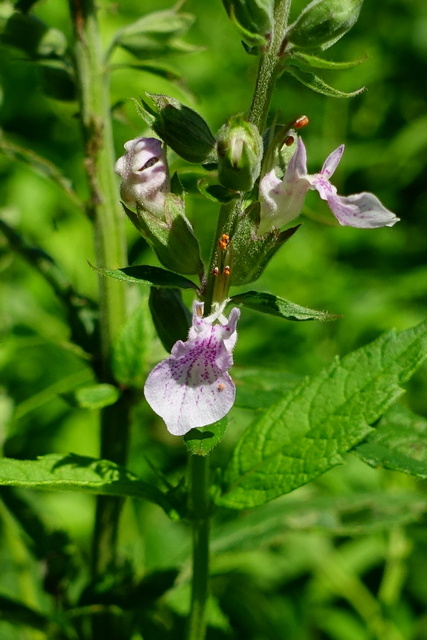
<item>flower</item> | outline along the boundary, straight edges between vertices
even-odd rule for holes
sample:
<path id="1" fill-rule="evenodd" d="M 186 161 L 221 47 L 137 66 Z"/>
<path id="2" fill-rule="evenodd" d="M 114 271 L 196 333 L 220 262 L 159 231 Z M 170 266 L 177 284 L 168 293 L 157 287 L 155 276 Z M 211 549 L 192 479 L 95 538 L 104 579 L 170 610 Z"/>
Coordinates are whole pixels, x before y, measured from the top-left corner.
<path id="1" fill-rule="evenodd" d="M 329 207 L 341 225 L 362 228 L 374 228 L 386 226 L 393 226 L 399 219 L 392 212 L 385 208 L 375 195 L 365 192 L 345 197 L 337 195 L 337 189 L 329 181 L 340 161 L 344 151 L 344 144 L 337 148 L 326 159 L 320 172 L 313 175 L 307 174 L 306 161 L 306 150 L 302 140 L 298 137 L 296 150 L 290 161 L 282 180 L 276 176 L 274 169 L 265 175 L 260 182 L 261 210 L 260 234 L 267 232 L 274 226 L 278 228 L 288 223 L 298 216 L 301 212 L 307 190 L 317 190 L 321 198 L 327 202 Z"/>
<path id="2" fill-rule="evenodd" d="M 115 165 L 115 171 L 122 179 L 120 193 L 124 202 L 134 207 L 138 205 L 144 209 L 157 215 L 163 213 L 165 201 L 165 194 L 169 191 L 170 185 L 168 169 L 166 158 L 161 141 L 155 138 L 136 138 L 125 143 L 126 154 L 119 158 Z"/>
<path id="3" fill-rule="evenodd" d="M 209 317 L 203 318 L 204 303 L 196 301 L 193 304 L 193 318 L 187 341 L 177 341 L 172 349 L 171 356 L 157 365 L 148 376 L 144 389 L 146 400 L 155 412 L 163 418 L 170 433 L 174 435 L 183 435 L 195 427 L 201 427 L 214 423 L 226 415 L 234 404 L 235 394 L 235 386 L 228 372 L 233 363 L 232 354 L 237 338 L 236 326 L 240 315 L 239 309 L 232 308 L 228 320 L 222 314 L 223 306 Z"/>

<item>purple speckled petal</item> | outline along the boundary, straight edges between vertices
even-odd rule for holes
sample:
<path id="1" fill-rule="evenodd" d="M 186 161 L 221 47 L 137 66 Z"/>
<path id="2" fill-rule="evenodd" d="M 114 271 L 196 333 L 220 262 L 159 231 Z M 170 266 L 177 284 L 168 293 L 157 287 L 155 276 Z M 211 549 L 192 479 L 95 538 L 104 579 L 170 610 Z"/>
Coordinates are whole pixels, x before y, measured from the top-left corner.
<path id="1" fill-rule="evenodd" d="M 335 171 L 341 159 L 345 149 L 345 145 L 341 145 L 331 153 L 326 159 L 323 165 L 320 173 L 327 179 L 331 177 Z"/>
<path id="2" fill-rule="evenodd" d="M 233 365 L 232 352 L 237 337 L 236 326 L 240 311 L 236 308 L 232 310 L 226 324 L 212 324 L 200 315 L 203 311 L 203 304 L 196 302 L 193 307 L 193 324 L 186 342 L 179 341 L 174 345 L 170 357 L 157 365 L 149 375 L 144 388 L 145 397 L 155 412 L 163 418 L 169 431 L 174 435 L 183 435 L 193 428 L 209 425 L 219 420 L 226 415 L 233 405 L 235 397 L 235 386 L 227 371 Z"/>
<path id="3" fill-rule="evenodd" d="M 332 194 L 327 198 L 328 205 L 340 224 L 344 226 L 350 226 L 360 228 L 377 228 L 387 226 L 393 226 L 399 219 L 395 214 L 385 208 L 377 197 L 370 193 L 363 192 L 363 193 L 352 195 L 345 197 Z"/>

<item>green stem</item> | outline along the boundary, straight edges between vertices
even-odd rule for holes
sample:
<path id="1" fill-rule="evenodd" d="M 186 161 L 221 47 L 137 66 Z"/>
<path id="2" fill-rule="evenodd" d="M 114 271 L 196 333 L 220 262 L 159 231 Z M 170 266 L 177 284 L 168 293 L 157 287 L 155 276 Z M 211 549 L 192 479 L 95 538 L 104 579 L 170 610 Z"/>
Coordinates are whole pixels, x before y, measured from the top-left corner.
<path id="1" fill-rule="evenodd" d="M 114 151 L 110 111 L 109 78 L 104 63 L 94 0 L 68 0 L 74 29 L 74 50 L 76 79 L 79 92 L 80 112 L 85 148 L 85 166 L 90 188 L 90 196 L 87 206 L 88 214 L 93 221 L 96 262 L 99 268 L 117 268 L 126 264 L 126 253 L 123 216 L 119 207 L 117 183 L 113 169 L 115 156 Z M 125 289 L 122 284 L 108 278 L 99 278 L 99 321 L 100 325 L 99 368 L 101 380 L 111 382 L 113 378 L 110 368 L 110 356 L 113 341 L 124 321 L 126 312 Z M 94 542 L 93 570 L 95 575 L 101 575 L 106 567 L 114 561 L 119 516 L 122 502 L 118 498 L 103 498 L 98 500 Z M 120 404 L 105 408 L 101 413 L 101 456 L 122 464 L 126 461 L 129 428 L 128 411 L 129 403 L 125 398 Z"/>
<path id="2" fill-rule="evenodd" d="M 248 116 L 248 121 L 256 125 L 262 134 L 265 127 L 275 84 L 282 70 L 282 62 L 284 54 L 284 40 L 283 36 L 288 22 L 291 0 L 277 0 L 274 15 L 274 26 L 270 42 L 260 58 L 257 76 L 251 105 Z M 213 274 L 215 269 L 223 263 L 218 248 L 218 241 L 222 234 L 226 233 L 232 236 L 237 218 L 242 209 L 243 197 L 239 197 L 227 204 L 221 206 L 216 231 L 212 248 L 210 264 L 203 295 L 205 303 L 205 313 L 209 313 L 213 302 L 220 302 L 228 296 L 229 283 L 221 271 L 218 276 Z"/>
<path id="3" fill-rule="evenodd" d="M 249 113 L 248 120 L 257 126 L 262 134 L 265 126 L 273 92 L 276 81 L 281 71 L 281 63 L 284 53 L 283 48 L 283 36 L 288 22 L 291 0 L 279 0 L 276 4 L 274 15 L 274 26 L 270 42 L 265 52 L 261 55 L 259 65 L 255 88 Z"/>
<path id="4" fill-rule="evenodd" d="M 191 605 L 187 640 L 204 640 L 206 631 L 205 609 L 208 596 L 209 556 L 209 534 L 210 502 L 208 493 L 209 481 L 209 458 L 192 454 L 189 461 L 190 469 L 190 485 L 189 506 L 192 520 L 193 536 L 193 563 Z"/>

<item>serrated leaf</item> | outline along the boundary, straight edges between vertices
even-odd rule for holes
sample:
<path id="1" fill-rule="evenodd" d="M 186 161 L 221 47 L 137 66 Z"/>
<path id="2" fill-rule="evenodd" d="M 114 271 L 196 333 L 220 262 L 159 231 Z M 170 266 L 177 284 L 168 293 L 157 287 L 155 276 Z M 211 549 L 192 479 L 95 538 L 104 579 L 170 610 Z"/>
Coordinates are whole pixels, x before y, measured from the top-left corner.
<path id="1" fill-rule="evenodd" d="M 304 321 L 313 320 L 326 321 L 336 319 L 340 316 L 330 314 L 324 311 L 315 310 L 301 306 L 269 293 L 252 291 L 250 291 L 230 297 L 230 303 L 235 305 L 242 306 L 270 315 L 287 319 L 293 321 Z"/>
<path id="2" fill-rule="evenodd" d="M 226 471 L 223 495 L 218 498 L 218 504 L 232 508 L 252 508 L 295 489 L 342 462 L 342 454 L 351 449 L 370 433 L 372 425 L 403 392 L 401 385 L 408 380 L 427 355 L 427 321 L 402 333 L 389 332 L 361 349 L 349 354 L 341 360 L 337 359 L 319 374 L 300 383 L 277 404 L 266 411 L 264 415 L 252 423 L 238 442 Z"/>
<path id="3" fill-rule="evenodd" d="M 367 56 L 353 61 L 347 61 L 341 62 L 329 60 L 298 51 L 293 51 L 290 57 L 291 59 L 291 63 L 304 70 L 312 68 L 332 70 L 345 70 L 353 68 L 359 65 L 367 59 Z"/>
<path id="4" fill-rule="evenodd" d="M 211 425 L 204 427 L 191 429 L 184 437 L 184 441 L 188 451 L 195 455 L 200 455 L 204 456 L 210 453 L 211 450 L 220 443 L 224 436 L 228 421 L 227 416 L 219 421 Z"/>
<path id="5" fill-rule="evenodd" d="M 236 386 L 236 395 L 235 406 L 250 409 L 267 409 L 277 402 L 301 380 L 301 377 L 284 371 L 261 369 L 257 369 L 241 368 L 235 367 L 232 371 L 232 376 Z"/>
<path id="6" fill-rule="evenodd" d="M 142 498 L 161 506 L 169 515 L 173 515 L 172 508 L 164 494 L 154 486 L 141 480 L 127 469 L 110 461 L 83 456 L 70 454 L 50 454 L 39 457 L 35 460 L 19 460 L 8 458 L 0 459 L 0 486 L 12 486 L 24 488 L 82 492 L 100 495 L 110 495 L 126 497 Z"/>
<path id="7" fill-rule="evenodd" d="M 147 299 L 145 295 L 141 302 L 137 308 L 129 317 L 120 331 L 113 344 L 112 359 L 112 370 L 115 378 L 119 384 L 127 387 L 142 388 L 146 371 L 147 334 L 148 332 L 147 322 L 148 320 Z"/>
<path id="8" fill-rule="evenodd" d="M 359 94 L 365 90 L 364 87 L 352 92 L 343 92 L 329 85 L 323 80 L 314 74 L 304 71 L 293 65 L 288 65 L 285 70 L 293 76 L 304 85 L 316 92 L 329 97 L 340 98 L 350 98 Z"/>
<path id="9" fill-rule="evenodd" d="M 383 417 L 373 433 L 368 438 L 366 442 L 356 447 L 355 452 L 362 460 L 371 466 L 384 468 L 403 472 L 427 480 L 427 420 L 414 414 L 404 407 L 398 405 L 391 408 L 389 412 Z"/>
<path id="10" fill-rule="evenodd" d="M 89 263 L 91 267 L 103 275 L 127 282 L 159 287 L 166 287 L 186 289 L 198 289 L 197 285 L 190 280 L 178 274 L 163 269 L 158 267 L 146 265 L 136 265 L 119 269 L 104 269 L 95 267 Z"/>

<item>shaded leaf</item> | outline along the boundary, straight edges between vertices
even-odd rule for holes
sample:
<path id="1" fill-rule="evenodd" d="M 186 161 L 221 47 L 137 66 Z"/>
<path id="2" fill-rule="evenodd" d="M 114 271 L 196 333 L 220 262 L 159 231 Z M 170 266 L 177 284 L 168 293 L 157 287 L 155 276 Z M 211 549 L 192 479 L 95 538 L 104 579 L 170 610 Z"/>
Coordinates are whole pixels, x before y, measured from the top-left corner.
<path id="1" fill-rule="evenodd" d="M 153 321 L 158 335 L 165 349 L 170 353 L 174 344 L 179 340 L 186 341 L 188 334 L 191 324 L 191 313 L 182 300 L 181 290 L 169 288 L 163 288 L 163 289 L 152 287 L 150 291 L 149 305 Z"/>
<path id="2" fill-rule="evenodd" d="M 279 500 L 264 506 L 216 528 L 213 532 L 212 549 L 213 553 L 240 551 L 284 542 L 291 531 L 322 532 L 342 536 L 366 535 L 375 531 L 384 531 L 395 526 L 421 521 L 427 512 L 427 498 L 419 494 L 406 492 L 397 494 L 367 493 L 339 496 L 308 495 L 305 500 Z"/>
<path id="3" fill-rule="evenodd" d="M 197 289 L 197 285 L 190 280 L 182 276 L 155 266 L 141 265 L 136 265 L 119 269 L 103 269 L 95 267 L 89 263 L 91 267 L 103 275 L 107 276 L 130 283 L 142 284 L 159 287 L 166 287 L 188 289 Z"/>
<path id="4" fill-rule="evenodd" d="M 319 311 L 304 307 L 269 293 L 252 291 L 248 291 L 231 297 L 230 303 L 240 306 L 242 306 L 270 315 L 287 319 L 293 321 L 297 321 L 318 320 L 322 321 L 333 320 L 340 316 L 330 314 L 324 311 Z"/>
<path id="5" fill-rule="evenodd" d="M 92 494 L 142 498 L 161 506 L 168 514 L 172 515 L 172 507 L 163 493 L 155 487 L 141 480 L 125 468 L 110 461 L 92 458 L 69 453 L 70 454 L 50 454 L 39 457 L 35 460 L 20 460 L 9 458 L 0 459 L 0 485 L 36 489 L 83 492 Z"/>
<path id="6" fill-rule="evenodd" d="M 373 433 L 368 436 L 367 441 L 356 447 L 355 452 L 362 460 L 371 466 L 384 468 L 403 472 L 427 480 L 427 420 L 414 414 L 402 406 L 396 405 L 383 417 Z"/>
<path id="7" fill-rule="evenodd" d="M 250 508 L 289 492 L 342 462 L 342 454 L 351 449 L 371 432 L 371 426 L 403 392 L 401 384 L 407 381 L 427 355 L 427 321 L 413 328 L 400 333 L 390 332 L 361 349 L 349 354 L 341 360 L 337 359 L 319 374 L 300 383 L 277 404 L 269 409 L 246 430 L 235 449 L 225 474 L 224 494 L 218 498 L 218 504 L 233 508 Z"/>
<path id="8" fill-rule="evenodd" d="M 8 622 L 14 625 L 29 627 L 46 633 L 49 630 L 52 634 L 55 630 L 57 634 L 59 629 L 56 624 L 43 614 L 18 601 L 3 595 L 0 595 L 0 619 Z"/>

